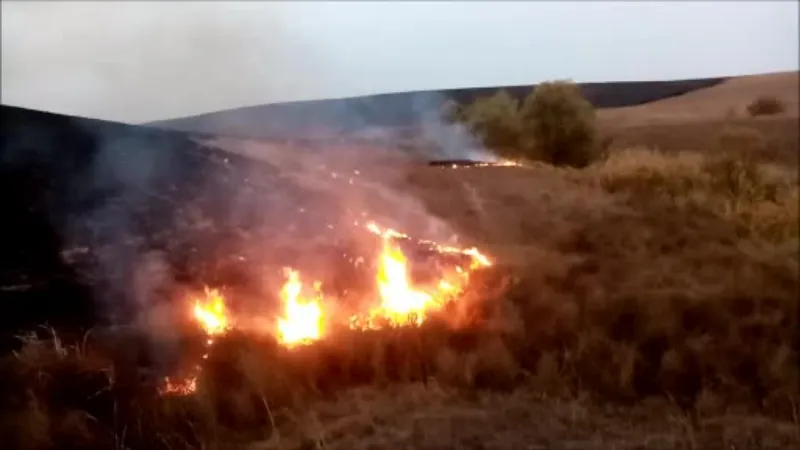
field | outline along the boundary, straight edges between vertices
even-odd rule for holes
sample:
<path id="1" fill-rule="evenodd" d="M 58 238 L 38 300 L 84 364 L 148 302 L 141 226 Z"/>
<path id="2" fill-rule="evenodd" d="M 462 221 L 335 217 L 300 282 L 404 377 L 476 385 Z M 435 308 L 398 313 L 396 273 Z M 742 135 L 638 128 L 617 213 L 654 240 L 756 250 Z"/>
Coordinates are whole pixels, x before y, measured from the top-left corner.
<path id="1" fill-rule="evenodd" d="M 797 162 L 797 73 L 728 81 L 681 96 L 640 105 L 598 111 L 601 128 L 614 138 L 609 157 L 580 170 L 531 162 L 521 166 L 439 168 L 372 149 L 369 156 L 344 142 L 334 158 L 312 151 L 239 140 L 214 141 L 223 150 L 201 176 L 181 172 L 180 186 L 242 173 L 266 185 L 255 198 L 273 191 L 330 212 L 309 220 L 322 225 L 357 204 L 414 236 L 442 241 L 457 233 L 459 246 L 476 246 L 495 262 L 474 272 L 459 302 L 415 327 L 369 330 L 338 329 L 311 345 L 287 348 L 272 338 L 237 329 L 214 337 L 193 395 L 158 395 L 140 359 L 165 359 L 149 367 L 180 366 L 206 337 L 197 330 L 171 334 L 151 324 L 168 310 L 148 305 L 148 327 L 84 330 L 39 329 L 3 359 L 0 428 L 14 448 L 58 448 L 435 449 L 556 449 L 789 448 L 800 445 L 800 309 L 800 228 Z M 236 196 L 251 197 L 220 181 L 211 191 L 221 199 L 165 240 L 195 244 L 229 232 L 231 218 L 265 205 L 220 210 Z M 247 228 L 231 240 L 241 244 L 214 244 L 213 260 L 225 255 L 280 254 L 277 239 Z M 780 96 L 788 106 L 782 115 L 752 118 L 740 111 L 757 95 Z M 769 144 L 757 156 L 741 149 L 749 135 L 742 127 L 756 129 Z M 194 270 L 195 283 L 218 281 L 220 263 Z M 23 236 L 30 222 L 20 222 L 13 238 L 21 248 L 39 238 Z M 291 250 L 315 247 L 300 237 L 281 241 Z M 280 224 L 306 223 L 280 212 Z M 731 127 L 741 130 L 722 140 L 720 134 Z M 335 260 L 322 260 L 321 267 L 337 267 Z M 238 168 L 210 174 L 228 163 Z M 262 174 L 277 167 L 278 179 Z M 180 200 L 163 201 L 191 209 Z"/>

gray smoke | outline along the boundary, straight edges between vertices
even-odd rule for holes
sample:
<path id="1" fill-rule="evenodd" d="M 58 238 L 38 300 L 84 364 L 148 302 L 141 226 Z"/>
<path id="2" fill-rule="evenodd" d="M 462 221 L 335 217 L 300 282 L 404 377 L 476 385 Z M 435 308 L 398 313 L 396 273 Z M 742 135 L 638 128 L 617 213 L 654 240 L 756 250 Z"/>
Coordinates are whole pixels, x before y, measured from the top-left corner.
<path id="1" fill-rule="evenodd" d="M 359 246 L 365 235 L 353 222 L 371 219 L 429 240 L 451 241 L 456 233 L 405 186 L 407 176 L 431 159 L 492 159 L 467 129 L 444 119 L 443 108 L 447 103 L 442 95 L 432 93 L 416 96 L 411 105 L 401 104 L 376 110 L 356 102 L 334 102 L 310 115 L 305 109 L 286 117 L 263 115 L 256 109 L 209 116 L 184 129 L 237 138 L 197 138 L 193 144 L 182 138 L 157 137 L 116 127 L 98 129 L 88 125 L 85 131 L 97 139 L 97 153 L 70 186 L 70 194 L 87 200 L 58 220 L 66 241 L 65 254 L 91 254 L 95 258 L 85 271 L 110 314 L 121 307 L 149 316 L 174 294 L 175 284 L 204 282 L 215 286 L 253 283 L 265 292 L 274 291 L 268 279 L 284 264 L 318 268 L 319 273 L 335 269 L 335 258 L 349 245 Z M 218 21 L 212 10 L 193 4 L 192 11 L 176 30 L 156 18 L 130 16 L 150 25 L 127 39 L 134 43 L 117 63 L 87 67 L 79 73 L 68 74 L 72 86 L 91 92 L 99 84 L 108 87 L 107 99 L 122 98 L 120 89 L 133 90 L 137 78 L 131 74 L 164 67 L 137 67 L 137 56 L 152 51 L 168 65 L 178 65 L 189 56 L 170 46 L 169 32 L 195 37 L 198 44 L 190 57 L 212 51 L 226 56 L 207 69 L 213 77 L 229 80 L 230 96 L 246 104 L 239 94 L 271 76 L 268 61 L 282 51 L 276 44 L 291 40 L 298 49 L 295 76 L 271 85 L 296 89 L 324 86 L 334 59 L 273 19 L 276 46 L 253 48 L 247 27 L 235 21 Z M 203 99 L 211 95 L 198 83 L 190 99 L 163 97 L 164 117 L 174 116 L 170 104 L 194 104 L 198 109 L 211 108 Z M 193 75 L 184 73 L 172 82 L 191 83 Z M 249 67 L 248 71 L 231 71 L 229 67 Z M 91 253 L 73 250 L 91 246 Z M 99 98 L 86 96 L 90 105 Z M 132 102 L 132 110 L 143 107 Z"/>

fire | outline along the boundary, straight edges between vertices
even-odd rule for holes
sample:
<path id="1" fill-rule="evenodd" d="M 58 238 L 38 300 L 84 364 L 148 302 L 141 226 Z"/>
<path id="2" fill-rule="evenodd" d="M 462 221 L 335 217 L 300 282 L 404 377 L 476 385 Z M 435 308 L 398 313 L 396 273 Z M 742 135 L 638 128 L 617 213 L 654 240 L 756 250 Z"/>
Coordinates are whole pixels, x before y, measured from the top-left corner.
<path id="1" fill-rule="evenodd" d="M 433 306 L 435 299 L 431 294 L 413 288 L 410 284 L 406 258 L 400 248 L 391 243 L 388 239 L 384 239 L 384 245 L 383 252 L 380 257 L 380 262 L 377 277 L 377 282 L 381 303 L 380 308 L 371 315 L 375 316 L 382 313 L 389 322 L 396 325 L 403 325 L 411 323 L 420 324 L 424 318 L 425 311 Z"/>
<path id="2" fill-rule="evenodd" d="M 299 344 L 307 344 L 320 338 L 322 334 L 322 308 L 320 304 L 321 291 L 319 282 L 314 284 L 315 298 L 307 300 L 301 299 L 303 285 L 300 280 L 299 273 L 295 270 L 286 268 L 285 273 L 288 278 L 281 291 L 281 298 L 284 304 L 285 316 L 278 319 L 278 326 L 279 338 L 282 343 L 291 346 Z"/>
<path id="3" fill-rule="evenodd" d="M 201 327 L 207 336 L 206 345 L 206 352 L 202 355 L 202 359 L 207 360 L 209 347 L 214 343 L 214 336 L 224 334 L 230 327 L 230 322 L 225 305 L 225 300 L 219 290 L 206 288 L 204 300 L 195 300 L 192 310 L 192 316 Z M 167 395 L 184 396 L 192 394 L 196 391 L 197 375 L 201 370 L 200 366 L 194 366 L 191 375 L 181 378 L 165 377 L 159 389 L 160 395 Z"/>
<path id="4" fill-rule="evenodd" d="M 228 329 L 230 325 L 225 305 L 225 301 L 219 290 L 206 288 L 206 299 L 203 301 L 197 300 L 194 305 L 193 312 L 194 317 L 200 325 L 209 336 L 219 335 Z"/>
<path id="5" fill-rule="evenodd" d="M 375 283 L 377 296 L 367 308 L 349 316 L 349 325 L 353 330 L 419 325 L 431 315 L 459 298 L 469 281 L 470 275 L 476 269 L 493 265 L 492 261 L 476 248 L 464 248 L 442 245 L 432 241 L 414 239 L 404 233 L 369 222 L 363 227 L 381 240 L 381 249 L 376 261 Z M 331 318 L 336 317 L 335 311 L 326 311 L 325 306 L 330 304 L 323 294 L 321 283 L 313 282 L 310 289 L 305 287 L 297 270 L 285 267 L 286 280 L 279 293 L 282 311 L 277 319 L 268 318 L 266 326 L 281 344 L 289 348 L 312 343 L 323 338 Z M 202 358 L 207 360 L 209 350 L 216 338 L 236 326 L 237 322 L 227 309 L 225 299 L 219 290 L 206 288 L 204 298 L 194 300 L 191 310 L 192 316 L 206 334 L 206 350 Z M 401 245 L 404 241 L 437 255 L 451 255 L 460 263 L 454 263 L 443 269 L 437 264 L 431 280 L 418 284 L 412 279 L 409 260 Z M 165 378 L 159 391 L 165 395 L 189 395 L 196 391 L 198 377 L 202 370 L 201 365 L 195 365 L 189 376 L 182 378 Z"/>
<path id="6" fill-rule="evenodd" d="M 351 328 L 379 328 L 385 322 L 391 326 L 420 325 L 430 313 L 439 310 L 461 293 L 468 280 L 469 272 L 458 266 L 450 273 L 444 275 L 435 286 L 426 288 L 413 286 L 410 279 L 407 258 L 403 251 L 393 240 L 411 238 L 407 235 L 392 229 L 384 229 L 373 222 L 368 222 L 365 228 L 383 240 L 382 252 L 380 256 L 376 279 L 380 299 L 380 304 L 372 309 L 365 317 L 353 316 L 350 320 Z M 475 248 L 465 249 L 440 245 L 430 241 L 417 240 L 417 243 L 432 248 L 439 254 L 459 254 L 470 257 L 470 271 L 483 266 L 490 266 L 492 262 Z"/>
<path id="7" fill-rule="evenodd" d="M 175 380 L 170 377 L 165 377 L 163 385 L 159 389 L 159 393 L 162 395 L 167 395 L 184 396 L 192 394 L 196 391 L 197 376 L 194 375 L 189 377 Z"/>

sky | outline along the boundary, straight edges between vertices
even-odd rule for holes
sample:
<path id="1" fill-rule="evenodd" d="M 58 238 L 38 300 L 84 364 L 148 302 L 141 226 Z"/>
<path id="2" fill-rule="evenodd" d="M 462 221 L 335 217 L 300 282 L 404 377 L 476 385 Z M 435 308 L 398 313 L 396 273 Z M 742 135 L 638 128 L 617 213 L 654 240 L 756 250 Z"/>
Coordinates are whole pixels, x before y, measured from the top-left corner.
<path id="1" fill-rule="evenodd" d="M 579 82 L 678 79 L 798 70 L 798 1 L 626 2 L 581 1 L 571 2 L 420 2 L 363 1 L 359 2 L 207 2 L 123 1 L 59 2 L 3 0 L 2 5 L 2 104 L 132 123 L 160 120 L 258 104 L 418 90 L 530 84 L 551 79 L 572 79 Z"/>

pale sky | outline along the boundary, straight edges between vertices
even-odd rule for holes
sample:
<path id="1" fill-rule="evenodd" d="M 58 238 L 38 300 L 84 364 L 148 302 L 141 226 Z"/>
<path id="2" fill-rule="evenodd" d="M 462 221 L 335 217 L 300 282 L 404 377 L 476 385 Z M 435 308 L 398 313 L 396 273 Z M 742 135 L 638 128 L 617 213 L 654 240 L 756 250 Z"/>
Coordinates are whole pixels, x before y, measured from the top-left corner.
<path id="1" fill-rule="evenodd" d="M 798 70 L 798 1 L 626 2 L 579 1 L 570 3 L 520 2 L 226 2 L 102 1 L 84 2 L 2 1 L 2 104 L 125 122 L 144 122 L 273 102 L 341 97 L 401 91 L 536 83 L 543 80 L 569 78 L 582 82 L 690 78 Z"/>

